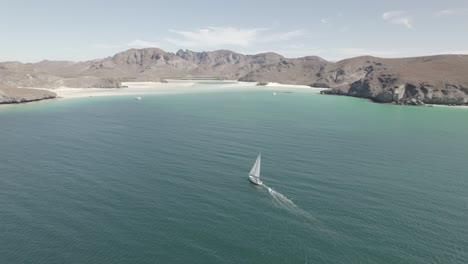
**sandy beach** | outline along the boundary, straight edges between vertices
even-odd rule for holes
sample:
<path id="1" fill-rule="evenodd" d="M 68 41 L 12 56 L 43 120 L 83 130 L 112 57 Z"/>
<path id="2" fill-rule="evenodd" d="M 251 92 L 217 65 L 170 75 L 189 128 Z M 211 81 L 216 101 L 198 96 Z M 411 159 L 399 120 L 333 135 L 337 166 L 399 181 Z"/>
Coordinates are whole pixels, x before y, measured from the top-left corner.
<path id="1" fill-rule="evenodd" d="M 57 94 L 57 98 L 69 99 L 70 98 L 96 97 L 101 96 L 130 96 L 134 97 L 152 94 L 173 94 L 177 93 L 210 92 L 222 91 L 265 90 L 274 93 L 308 90 L 313 93 L 317 93 L 328 88 L 314 88 L 304 85 L 289 85 L 277 83 L 269 83 L 263 86 L 258 86 L 253 82 L 241 82 L 233 80 L 219 81 L 191 81 L 171 80 L 167 83 L 155 82 L 122 82 L 123 88 L 70 88 L 64 87 L 51 90 Z M 426 107 L 446 107 L 463 108 L 468 109 L 468 106 L 431 105 L 426 105 Z"/>
<path id="2" fill-rule="evenodd" d="M 275 92 L 284 91 L 289 91 L 301 89 L 309 89 L 318 93 L 323 89 L 316 88 L 312 88 L 308 86 L 298 85 L 286 85 L 275 83 L 271 83 L 265 86 L 256 86 L 256 83 L 248 82 L 226 81 L 217 81 L 212 84 L 208 81 L 201 82 L 183 81 L 172 81 L 167 83 L 155 82 L 123 82 L 122 85 L 126 88 L 70 88 L 64 87 L 51 90 L 57 94 L 57 97 L 64 98 L 75 98 L 101 96 L 138 96 L 148 94 L 165 94 L 176 93 L 199 92 L 228 91 L 251 90 L 267 90 Z"/>

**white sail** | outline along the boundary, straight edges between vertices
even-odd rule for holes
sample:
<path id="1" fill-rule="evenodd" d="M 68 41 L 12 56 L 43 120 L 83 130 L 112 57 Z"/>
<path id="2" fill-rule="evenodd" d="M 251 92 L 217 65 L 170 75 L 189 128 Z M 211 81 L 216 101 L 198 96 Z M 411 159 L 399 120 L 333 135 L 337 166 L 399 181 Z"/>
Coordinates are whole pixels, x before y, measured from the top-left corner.
<path id="1" fill-rule="evenodd" d="M 249 174 L 250 176 L 259 178 L 260 176 L 261 157 L 261 154 L 259 154 L 254 165 L 251 170 Z"/>

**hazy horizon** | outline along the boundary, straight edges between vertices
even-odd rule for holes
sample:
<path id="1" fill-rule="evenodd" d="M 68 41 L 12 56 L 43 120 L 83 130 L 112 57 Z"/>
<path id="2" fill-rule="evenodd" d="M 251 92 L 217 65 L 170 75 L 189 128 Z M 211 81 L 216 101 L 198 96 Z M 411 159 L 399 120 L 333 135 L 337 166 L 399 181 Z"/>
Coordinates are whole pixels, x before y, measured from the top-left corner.
<path id="1" fill-rule="evenodd" d="M 280 1 L 239 1 L 231 5 L 214 1 L 203 1 L 186 3 L 182 1 L 158 2 L 139 0 L 129 3 L 125 1 L 40 1 L 10 1 L 0 0 L 0 28 L 4 34 L 0 35 L 0 61 L 36 62 L 46 60 L 82 61 L 106 57 L 131 48 L 155 47 L 174 53 L 178 50 L 208 51 L 226 49 L 245 54 L 255 54 L 265 52 L 274 52 L 290 58 L 309 56 L 318 56 L 331 61 L 366 55 L 389 58 L 445 54 L 467 54 L 468 35 L 464 33 L 468 27 L 468 2 L 459 0 L 450 0 L 442 2 L 425 2 L 423 7 L 418 3 L 399 0 L 390 3 L 362 2 L 358 4 L 341 1 L 330 3 L 315 1 L 289 1 L 287 7 Z"/>

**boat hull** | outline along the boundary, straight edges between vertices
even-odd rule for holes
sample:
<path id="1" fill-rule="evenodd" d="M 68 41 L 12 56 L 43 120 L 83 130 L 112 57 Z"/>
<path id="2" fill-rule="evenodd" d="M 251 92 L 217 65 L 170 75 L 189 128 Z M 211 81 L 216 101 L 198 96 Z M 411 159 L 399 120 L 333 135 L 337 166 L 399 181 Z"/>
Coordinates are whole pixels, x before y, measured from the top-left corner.
<path id="1" fill-rule="evenodd" d="M 254 177 L 253 177 L 249 175 L 249 181 L 254 184 L 257 185 L 262 185 L 262 180 L 261 182 L 258 178 Z"/>

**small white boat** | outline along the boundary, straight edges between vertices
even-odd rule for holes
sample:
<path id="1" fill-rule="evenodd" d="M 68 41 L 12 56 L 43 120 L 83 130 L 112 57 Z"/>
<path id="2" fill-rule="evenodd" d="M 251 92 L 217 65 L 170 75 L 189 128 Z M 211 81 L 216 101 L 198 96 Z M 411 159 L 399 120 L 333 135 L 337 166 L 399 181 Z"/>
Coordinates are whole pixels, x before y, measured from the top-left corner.
<path id="1" fill-rule="evenodd" d="M 139 101 L 143 99 L 142 98 L 141 96 L 138 96 L 134 98 L 134 99 Z"/>
<path id="2" fill-rule="evenodd" d="M 276 96 L 276 92 L 273 92 L 273 95 Z"/>
<path id="3" fill-rule="evenodd" d="M 261 153 L 260 153 L 257 158 L 255 163 L 252 168 L 249 174 L 249 181 L 256 185 L 262 185 L 262 181 L 260 179 L 260 175 L 261 157 Z"/>

